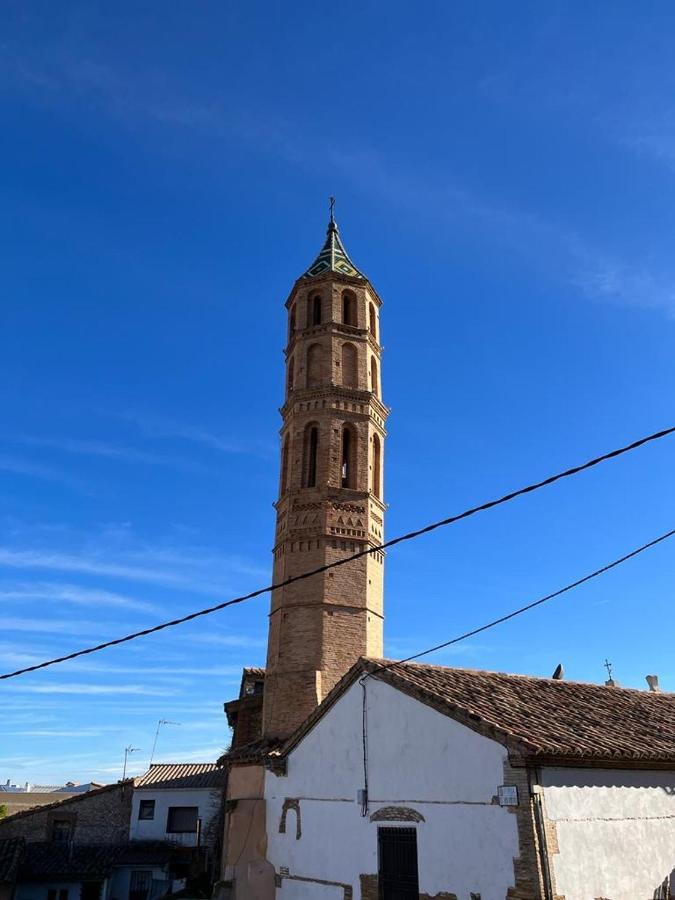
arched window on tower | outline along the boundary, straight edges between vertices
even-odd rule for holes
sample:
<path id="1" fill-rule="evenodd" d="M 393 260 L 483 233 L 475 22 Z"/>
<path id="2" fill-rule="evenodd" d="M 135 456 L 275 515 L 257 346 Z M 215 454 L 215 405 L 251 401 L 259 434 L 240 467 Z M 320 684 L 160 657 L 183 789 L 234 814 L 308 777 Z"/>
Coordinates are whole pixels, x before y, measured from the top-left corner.
<path id="1" fill-rule="evenodd" d="M 304 486 L 308 488 L 316 487 L 317 483 L 318 468 L 319 434 L 318 425 L 313 423 L 306 426 L 305 430 L 304 441 L 303 479 Z"/>
<path id="2" fill-rule="evenodd" d="M 307 318 L 308 326 L 315 326 L 321 324 L 322 318 L 322 300 L 320 295 L 316 295 L 308 300 L 308 311 Z"/>
<path id="3" fill-rule="evenodd" d="M 345 291 L 342 296 L 342 320 L 345 325 L 356 326 L 356 299 L 353 293 L 349 291 Z"/>
<path id="4" fill-rule="evenodd" d="M 372 490 L 375 497 L 381 500 L 381 444 L 379 436 L 376 433 L 373 437 L 373 449 L 372 472 Z"/>
<path id="5" fill-rule="evenodd" d="M 281 469 L 280 496 L 283 496 L 288 490 L 288 466 L 289 444 L 289 438 L 287 434 L 284 440 L 282 452 Z"/>
<path id="6" fill-rule="evenodd" d="M 288 363 L 287 387 L 289 392 L 293 390 L 294 386 L 294 357 L 291 357 Z"/>
<path id="7" fill-rule="evenodd" d="M 375 356 L 371 356 L 371 389 L 373 393 L 377 396 L 379 396 L 379 389 L 378 366 Z"/>
<path id="8" fill-rule="evenodd" d="M 377 318 L 375 308 L 372 302 L 369 305 L 369 331 L 373 337 L 373 338 L 377 340 Z"/>
<path id="9" fill-rule="evenodd" d="M 342 377 L 342 384 L 346 387 L 357 387 L 357 351 L 354 345 L 350 343 L 344 343 L 342 346 L 342 357 L 341 361 Z"/>
<path id="10" fill-rule="evenodd" d="M 292 338 L 296 328 L 296 306 L 294 303 L 290 310 L 289 321 L 289 340 Z"/>
<path id="11" fill-rule="evenodd" d="M 320 344 L 316 343 L 308 347 L 307 356 L 307 387 L 312 387 L 321 384 L 323 379 L 323 348 Z"/>
<path id="12" fill-rule="evenodd" d="M 342 431 L 341 464 L 341 474 L 340 483 L 342 487 L 355 489 L 356 485 L 356 436 L 352 427 L 348 425 L 344 425 Z"/>

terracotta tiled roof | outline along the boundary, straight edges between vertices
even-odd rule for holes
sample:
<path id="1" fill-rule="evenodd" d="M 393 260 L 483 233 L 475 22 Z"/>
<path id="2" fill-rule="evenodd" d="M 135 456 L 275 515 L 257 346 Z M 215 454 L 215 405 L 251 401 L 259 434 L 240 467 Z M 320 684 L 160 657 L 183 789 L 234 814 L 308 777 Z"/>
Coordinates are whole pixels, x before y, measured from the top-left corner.
<path id="1" fill-rule="evenodd" d="M 222 769 L 218 767 L 216 763 L 172 763 L 170 764 L 152 764 L 147 772 L 135 780 L 135 788 L 221 788 L 225 786 L 226 776 Z"/>
<path id="2" fill-rule="evenodd" d="M 487 735 L 508 747 L 511 755 L 542 761 L 546 759 L 572 764 L 585 762 L 608 765 L 619 763 L 675 765 L 675 695 L 586 683 L 423 664 L 367 659 L 356 664 L 284 746 L 283 753 L 288 752 L 356 679 L 368 673 L 475 730 Z"/>
<path id="3" fill-rule="evenodd" d="M 236 748 L 227 750 L 219 759 L 217 765 L 223 767 L 233 763 L 262 763 L 271 757 L 278 755 L 283 742 L 277 739 L 262 738 L 248 743 Z"/>
<path id="4" fill-rule="evenodd" d="M 243 672 L 244 676 L 256 677 L 264 679 L 266 671 L 265 668 L 259 667 L 244 667 Z"/>
<path id="5" fill-rule="evenodd" d="M 24 850 L 25 842 L 22 837 L 5 839 L 0 840 L 0 882 L 12 882 L 16 876 Z"/>
<path id="6" fill-rule="evenodd" d="M 27 844 L 20 869 L 20 875 L 25 878 L 38 879 L 48 877 L 60 877 L 74 880 L 87 877 L 107 878 L 120 855 L 122 848 L 118 845 L 70 845 L 66 842 L 37 842 Z"/>

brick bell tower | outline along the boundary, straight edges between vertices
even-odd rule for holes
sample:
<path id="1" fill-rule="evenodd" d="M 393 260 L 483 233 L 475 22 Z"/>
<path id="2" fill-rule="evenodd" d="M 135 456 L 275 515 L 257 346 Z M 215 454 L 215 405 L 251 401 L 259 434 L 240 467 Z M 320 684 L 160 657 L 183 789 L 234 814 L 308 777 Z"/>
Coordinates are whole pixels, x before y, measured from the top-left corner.
<path id="1" fill-rule="evenodd" d="M 369 281 L 351 262 L 341 241 L 332 208 L 325 243 L 316 260 L 296 282 L 286 303 L 288 314 L 288 340 L 286 348 L 286 394 L 282 414 L 280 479 L 274 552 L 274 583 L 279 582 L 383 542 L 383 449 L 388 408 L 381 401 L 380 299 Z M 383 655 L 383 553 L 376 553 L 272 592 L 263 714 L 263 736 L 285 738 L 302 722 L 359 657 Z"/>

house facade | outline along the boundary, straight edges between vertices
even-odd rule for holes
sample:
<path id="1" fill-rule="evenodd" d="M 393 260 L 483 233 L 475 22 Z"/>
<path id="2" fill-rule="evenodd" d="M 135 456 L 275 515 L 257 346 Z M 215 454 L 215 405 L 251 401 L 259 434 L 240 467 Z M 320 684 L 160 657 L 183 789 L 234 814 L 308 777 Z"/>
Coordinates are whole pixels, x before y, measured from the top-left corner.
<path id="1" fill-rule="evenodd" d="M 435 666 L 362 661 L 355 666 L 282 748 L 261 750 L 258 760 L 233 750 L 238 787 L 259 792 L 258 815 L 250 819 L 251 831 L 235 848 L 244 861 L 231 888 L 235 897 L 303 900 L 388 900 L 393 897 L 450 900 L 630 900 L 675 896 L 675 695 Z"/>
<path id="2" fill-rule="evenodd" d="M 214 764 L 156 764 L 143 776 L 67 798 L 40 808 L 19 812 L 0 821 L 0 900 L 25 900 L 149 900 L 190 887 L 208 894 L 218 874 L 221 853 L 222 817 L 226 772 Z"/>

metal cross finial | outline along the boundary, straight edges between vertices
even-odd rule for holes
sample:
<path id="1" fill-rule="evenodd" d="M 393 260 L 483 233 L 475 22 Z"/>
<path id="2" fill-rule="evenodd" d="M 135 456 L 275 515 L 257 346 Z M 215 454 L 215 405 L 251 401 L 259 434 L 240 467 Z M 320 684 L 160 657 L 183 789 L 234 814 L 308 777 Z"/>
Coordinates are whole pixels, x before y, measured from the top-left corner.
<path id="1" fill-rule="evenodd" d="M 604 663 L 604 665 L 608 672 L 608 676 L 611 681 L 612 677 L 612 663 L 611 663 L 606 659 Z"/>
<path id="2" fill-rule="evenodd" d="M 331 223 L 335 222 L 334 221 L 335 196 L 334 198 L 332 195 L 329 199 L 330 219 Z"/>

